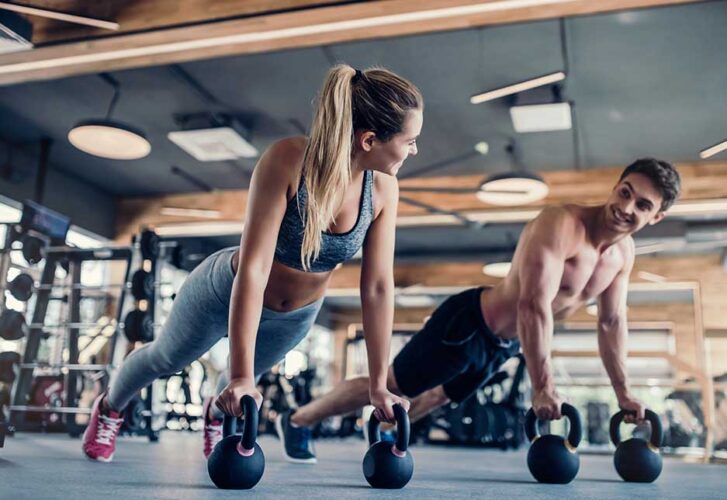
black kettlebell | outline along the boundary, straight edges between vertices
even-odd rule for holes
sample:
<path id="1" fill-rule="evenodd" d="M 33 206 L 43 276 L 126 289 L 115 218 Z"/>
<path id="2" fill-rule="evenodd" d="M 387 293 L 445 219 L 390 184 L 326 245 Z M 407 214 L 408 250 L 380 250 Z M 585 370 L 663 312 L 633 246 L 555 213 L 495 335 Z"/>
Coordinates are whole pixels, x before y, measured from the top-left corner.
<path id="1" fill-rule="evenodd" d="M 258 410 L 254 399 L 247 394 L 241 398 L 240 403 L 243 411 L 244 423 L 242 436 L 235 435 L 237 417 L 225 415 L 223 426 L 223 440 L 217 444 L 208 459 L 208 472 L 211 479 L 218 488 L 225 489 L 251 489 L 258 483 L 263 475 L 265 466 L 265 458 L 262 450 L 256 442 L 258 425 Z"/>
<path id="2" fill-rule="evenodd" d="M 617 471 L 623 480 L 630 482 L 653 482 L 661 473 L 663 464 L 659 449 L 663 436 L 663 432 L 659 416 L 651 410 L 645 409 L 645 418 L 651 423 L 651 435 L 649 441 L 634 437 L 622 442 L 619 427 L 627 413 L 635 414 L 625 410 L 618 411 L 610 420 L 610 436 L 612 441 L 617 448 L 614 457 L 614 464 Z"/>
<path id="3" fill-rule="evenodd" d="M 397 425 L 397 439 L 395 443 L 381 441 L 380 423 L 377 417 L 372 413 L 368 423 L 369 439 L 370 447 L 363 460 L 363 472 L 366 479 L 373 488 L 398 489 L 404 487 L 411 479 L 413 472 L 413 458 L 408 449 L 410 433 L 410 421 L 407 413 L 401 405 L 395 404 L 393 409 Z"/>
<path id="4" fill-rule="evenodd" d="M 566 402 L 561 405 L 561 413 L 569 419 L 570 427 L 567 439 L 560 436 L 551 434 L 540 436 L 537 427 L 537 417 L 532 408 L 527 412 L 525 420 L 525 429 L 526 435 L 531 442 L 527 457 L 527 461 L 530 472 L 538 482 L 556 484 L 566 484 L 572 481 L 578 473 L 579 467 L 579 457 L 576 450 L 582 438 L 582 425 L 580 415 L 576 408 Z"/>

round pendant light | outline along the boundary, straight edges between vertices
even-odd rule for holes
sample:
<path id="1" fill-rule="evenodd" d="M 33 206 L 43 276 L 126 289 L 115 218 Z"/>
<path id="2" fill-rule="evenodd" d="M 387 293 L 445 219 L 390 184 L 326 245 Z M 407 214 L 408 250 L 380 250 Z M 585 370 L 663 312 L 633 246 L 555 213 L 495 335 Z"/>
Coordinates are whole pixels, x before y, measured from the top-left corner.
<path id="1" fill-rule="evenodd" d="M 151 145 L 141 130 L 127 124 L 107 119 L 99 119 L 95 120 L 85 120 L 80 122 L 69 131 L 68 136 L 69 141 L 78 149 L 92 155 L 104 158 L 119 160 L 130 160 L 142 158 L 148 155 L 151 150 Z"/>
<path id="2" fill-rule="evenodd" d="M 541 177 L 534 173 L 520 171 L 522 172 L 511 172 L 493 175 L 483 181 L 476 195 L 479 200 L 483 202 L 495 205 L 507 206 L 522 205 L 534 202 L 542 199 L 546 197 L 549 191 L 547 184 Z"/>

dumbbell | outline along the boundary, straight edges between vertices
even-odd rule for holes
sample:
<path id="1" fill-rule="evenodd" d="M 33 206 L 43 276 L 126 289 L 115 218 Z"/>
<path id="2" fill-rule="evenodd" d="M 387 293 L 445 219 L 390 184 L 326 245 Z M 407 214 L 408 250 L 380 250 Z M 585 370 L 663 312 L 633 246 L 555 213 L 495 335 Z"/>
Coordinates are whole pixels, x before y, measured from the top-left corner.
<path id="1" fill-rule="evenodd" d="M 131 292 L 134 299 L 138 301 L 143 300 L 149 300 L 154 294 L 154 276 L 150 273 L 142 269 L 139 269 L 133 274 L 131 282 Z"/>
<path id="2" fill-rule="evenodd" d="M 154 325 L 152 317 L 147 311 L 143 311 L 139 309 L 135 309 L 126 314 L 124 321 L 124 334 L 130 342 L 149 342 L 153 340 L 154 334 Z"/>
<path id="3" fill-rule="evenodd" d="M 15 367 L 21 362 L 21 357 L 19 353 L 11 351 L 6 352 L 0 352 L 0 382 L 12 384 L 16 377 L 16 372 Z"/>
<path id="4" fill-rule="evenodd" d="M 21 273 L 7 284 L 7 288 L 13 297 L 20 301 L 25 302 L 31 298 L 34 290 L 34 279 L 29 274 Z"/>
<path id="5" fill-rule="evenodd" d="M 143 260 L 153 260 L 157 258 L 159 254 L 159 244 L 160 238 L 153 230 L 144 230 L 139 237 L 139 246 Z"/>
<path id="6" fill-rule="evenodd" d="M 638 438 L 631 438 L 622 442 L 620 435 L 619 426 L 628 412 L 624 410 L 617 412 L 610 421 L 610 436 L 612 441 L 617 448 L 614 457 L 614 465 L 619 475 L 627 482 L 653 482 L 660 474 L 662 470 L 662 458 L 659 451 L 663 435 L 661 423 L 659 416 L 651 410 L 645 409 L 645 418 L 651 425 L 651 435 L 649 441 Z"/>
<path id="7" fill-rule="evenodd" d="M 562 414 L 567 417 L 570 423 L 570 429 L 567 439 L 557 435 L 551 434 L 540 436 L 537 430 L 537 417 L 532 408 L 527 412 L 525 419 L 525 432 L 531 443 L 527 458 L 527 462 L 530 472 L 538 482 L 556 484 L 566 484 L 572 481 L 578 473 L 579 467 L 579 458 L 576 451 L 582 437 L 582 427 L 580 415 L 576 408 L 567 403 L 563 403 L 561 409 Z"/>
<path id="8" fill-rule="evenodd" d="M 26 323 L 24 313 L 10 309 L 4 309 L 0 315 L 0 337 L 6 340 L 11 341 L 18 340 L 22 338 L 26 335 L 28 327 Z"/>
<path id="9" fill-rule="evenodd" d="M 45 242 L 41 239 L 30 235 L 23 235 L 20 239 L 22 246 L 22 253 L 23 257 L 29 265 L 34 265 L 41 261 L 43 257 L 42 254 L 42 250 L 45 246 Z"/>

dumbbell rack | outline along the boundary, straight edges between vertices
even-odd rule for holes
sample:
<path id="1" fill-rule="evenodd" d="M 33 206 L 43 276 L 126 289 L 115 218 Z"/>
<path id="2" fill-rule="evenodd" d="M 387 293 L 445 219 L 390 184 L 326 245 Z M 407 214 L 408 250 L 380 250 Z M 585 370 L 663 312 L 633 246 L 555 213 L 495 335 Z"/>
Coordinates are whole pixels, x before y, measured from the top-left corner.
<path id="1" fill-rule="evenodd" d="M 129 278 L 129 271 L 133 253 L 130 247 L 109 247 L 90 249 L 81 249 L 62 246 L 45 248 L 45 262 L 37 291 L 36 299 L 31 322 L 29 326 L 22 362 L 19 367 L 19 374 L 12 391 L 9 422 L 18 430 L 38 430 L 26 419 L 27 413 L 55 413 L 64 415 L 66 429 L 71 436 L 79 436 L 84 428 L 76 423 L 75 415 L 79 414 L 90 413 L 90 409 L 78 408 L 79 396 L 77 389 L 79 377 L 82 372 L 103 372 L 107 374 L 113 365 L 79 364 L 79 353 L 78 340 L 85 326 L 80 321 L 80 304 L 84 297 L 81 276 L 82 263 L 90 261 L 121 261 L 126 263 L 124 279 L 116 312 L 116 330 L 110 339 L 110 347 L 109 360 L 113 360 L 126 291 L 126 284 Z M 68 290 L 68 322 L 63 326 L 67 331 L 67 341 L 68 356 L 66 362 L 52 365 L 38 363 L 37 359 L 40 346 L 44 333 L 44 324 L 49 301 L 53 299 L 53 290 Z M 65 406 L 57 407 L 32 406 L 27 404 L 30 396 L 36 368 L 49 368 L 64 374 Z M 55 285 L 56 267 L 62 262 L 67 262 L 70 283 Z M 0 264 L 0 270 L 4 267 Z"/>

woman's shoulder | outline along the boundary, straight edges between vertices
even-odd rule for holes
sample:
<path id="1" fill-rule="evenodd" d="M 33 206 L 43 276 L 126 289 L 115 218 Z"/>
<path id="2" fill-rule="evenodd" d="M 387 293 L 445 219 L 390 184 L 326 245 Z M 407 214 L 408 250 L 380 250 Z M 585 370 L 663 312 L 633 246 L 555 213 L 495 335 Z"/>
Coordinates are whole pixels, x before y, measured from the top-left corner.
<path id="1" fill-rule="evenodd" d="M 277 140 L 270 145 L 266 150 L 263 156 L 269 160 L 267 163 L 273 164 L 280 168 L 287 169 L 295 168 L 298 172 L 301 167 L 304 153 L 308 139 L 304 136 L 293 136 Z"/>
<path id="2" fill-rule="evenodd" d="M 263 169 L 265 177 L 275 178 L 278 182 L 282 180 L 286 181 L 293 189 L 297 189 L 297 180 L 299 179 L 307 140 L 306 136 L 294 136 L 277 140 L 268 146 L 261 158 L 256 169 Z"/>
<path id="3" fill-rule="evenodd" d="M 398 204 L 399 190 L 398 180 L 395 176 L 382 174 L 377 174 L 372 171 L 373 179 L 373 195 L 375 216 L 377 216 L 386 204 Z"/>

